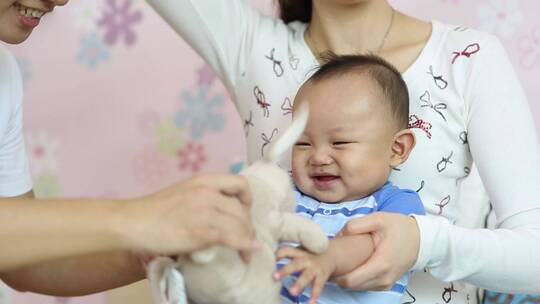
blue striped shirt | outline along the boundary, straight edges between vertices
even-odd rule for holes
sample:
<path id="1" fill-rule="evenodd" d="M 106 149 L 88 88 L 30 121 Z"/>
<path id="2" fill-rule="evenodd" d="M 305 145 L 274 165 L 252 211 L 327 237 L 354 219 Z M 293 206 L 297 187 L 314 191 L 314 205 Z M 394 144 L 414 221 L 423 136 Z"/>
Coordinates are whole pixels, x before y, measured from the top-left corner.
<path id="1" fill-rule="evenodd" d="M 424 208 L 416 191 L 401 189 L 388 182 L 370 196 L 357 200 L 330 204 L 318 201 L 296 190 L 295 197 L 298 204 L 296 210 L 297 214 L 308 218 L 320 225 L 327 234 L 329 238 L 333 238 L 344 226 L 350 219 L 361 217 L 377 211 L 399 213 L 407 215 L 414 214 L 425 214 Z M 374 304 L 383 303 L 399 303 L 407 284 L 411 273 L 407 273 L 399 279 L 390 291 L 352 291 L 343 289 L 333 282 L 327 282 L 317 303 L 323 304 L 366 303 Z M 283 287 L 281 293 L 281 303 L 308 303 L 311 292 L 311 287 L 307 287 L 300 296 L 292 296 L 287 290 L 294 284 L 296 276 L 289 276 L 283 280 Z M 278 269 L 286 264 L 287 260 L 278 262 Z"/>

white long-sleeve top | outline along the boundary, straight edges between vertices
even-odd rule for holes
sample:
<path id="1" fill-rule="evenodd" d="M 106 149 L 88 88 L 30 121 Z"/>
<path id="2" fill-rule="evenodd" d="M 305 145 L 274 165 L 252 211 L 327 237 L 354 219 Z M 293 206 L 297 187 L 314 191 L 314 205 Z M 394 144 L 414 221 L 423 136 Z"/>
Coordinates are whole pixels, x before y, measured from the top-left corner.
<path id="1" fill-rule="evenodd" d="M 0 43 L 0 197 L 11 197 L 23 194 L 31 190 L 32 186 L 32 182 L 29 170 L 22 132 L 23 119 L 22 96 L 22 79 L 16 61 L 4 45 Z"/>
<path id="2" fill-rule="evenodd" d="M 496 37 L 470 29 L 450 26 L 433 21 L 431 36 L 419 57 L 403 74 L 410 91 L 410 127 L 416 132 L 417 144 L 408 161 L 392 174 L 391 181 L 398 186 L 418 190 L 429 216 L 416 216 L 421 236 L 420 254 L 414 268 L 418 270 L 409 285 L 405 301 L 420 303 L 476 303 L 475 289 L 466 283 L 497 291 L 518 292 L 540 292 L 540 162 L 540 148 L 526 97 L 504 50 Z M 291 104 L 299 87 L 318 63 L 304 40 L 305 23 L 295 22 L 289 24 L 263 15 L 242 0 L 148 0 L 157 11 L 212 67 L 225 84 L 243 121 L 250 162 L 261 157 L 269 143 L 289 124 Z M 483 214 L 478 214 L 478 202 L 460 199 L 460 185 L 471 169 L 474 160 L 498 218 L 497 230 L 481 229 Z M 291 167 L 287 159 L 282 166 Z"/>

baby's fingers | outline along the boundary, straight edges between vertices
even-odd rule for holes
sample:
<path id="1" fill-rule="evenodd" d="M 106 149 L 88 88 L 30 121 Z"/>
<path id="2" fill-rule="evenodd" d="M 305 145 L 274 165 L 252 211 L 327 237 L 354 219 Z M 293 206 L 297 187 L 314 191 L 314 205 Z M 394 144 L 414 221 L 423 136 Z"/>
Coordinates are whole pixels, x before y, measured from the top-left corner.
<path id="1" fill-rule="evenodd" d="M 310 304 L 317 304 L 317 301 L 321 294 L 323 290 L 326 280 L 318 276 L 316 276 L 313 281 L 312 291 L 311 296 L 309 303 Z"/>
<path id="2" fill-rule="evenodd" d="M 279 280 L 287 276 L 303 270 L 305 268 L 304 263 L 300 260 L 291 260 L 290 262 L 274 273 L 274 279 Z"/>
<path id="3" fill-rule="evenodd" d="M 300 294 L 308 284 L 310 284 L 313 280 L 315 276 L 314 272 L 310 269 L 306 269 L 296 281 L 295 283 L 289 291 L 290 293 L 291 294 L 295 296 Z"/>

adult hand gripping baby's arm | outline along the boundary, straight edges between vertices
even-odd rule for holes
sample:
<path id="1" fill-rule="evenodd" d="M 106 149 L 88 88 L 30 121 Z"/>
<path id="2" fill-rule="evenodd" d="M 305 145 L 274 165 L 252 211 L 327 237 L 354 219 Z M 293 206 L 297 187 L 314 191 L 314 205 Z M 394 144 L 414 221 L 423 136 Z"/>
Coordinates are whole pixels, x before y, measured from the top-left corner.
<path id="1" fill-rule="evenodd" d="M 342 235 L 371 234 L 375 248 L 375 250 L 371 257 L 361 266 L 349 273 L 338 277 L 334 280 L 344 288 L 358 290 L 387 290 L 391 289 L 395 282 L 414 265 L 418 255 L 420 243 L 420 234 L 415 218 L 395 213 L 377 212 L 361 218 L 350 220 L 341 232 Z"/>

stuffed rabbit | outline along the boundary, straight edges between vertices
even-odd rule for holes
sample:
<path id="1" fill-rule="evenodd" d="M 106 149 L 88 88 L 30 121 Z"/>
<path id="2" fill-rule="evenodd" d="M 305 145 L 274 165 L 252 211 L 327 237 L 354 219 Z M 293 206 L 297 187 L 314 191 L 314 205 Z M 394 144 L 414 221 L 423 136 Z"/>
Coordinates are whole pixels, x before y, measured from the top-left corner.
<path id="1" fill-rule="evenodd" d="M 155 304 L 182 304 L 187 302 L 184 292 L 187 291 L 187 297 L 196 304 L 279 304 L 281 284 L 275 281 L 272 276 L 276 268 L 275 254 L 279 241 L 296 243 L 315 253 L 322 253 L 329 243 L 327 237 L 320 227 L 308 219 L 295 214 L 296 203 L 293 196 L 291 180 L 287 172 L 276 165 L 277 159 L 294 144 L 303 131 L 307 121 L 308 113 L 307 103 L 303 103 L 291 126 L 271 146 L 265 158 L 256 162 L 239 173 L 247 179 L 253 197 L 251 215 L 257 238 L 263 248 L 253 255 L 250 263 L 243 262 L 236 251 L 223 247 L 214 247 L 192 254 L 190 258 L 181 258 L 175 262 L 169 258 L 158 258 L 152 261 L 149 266 L 148 276 L 151 283 Z"/>

